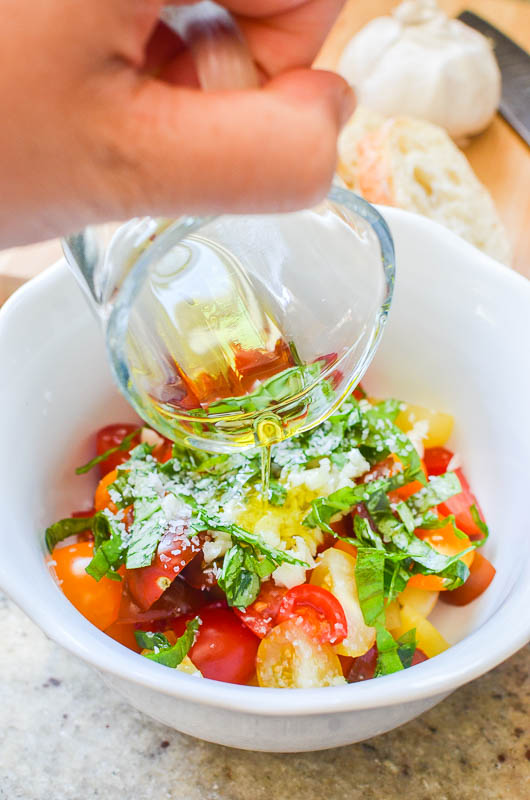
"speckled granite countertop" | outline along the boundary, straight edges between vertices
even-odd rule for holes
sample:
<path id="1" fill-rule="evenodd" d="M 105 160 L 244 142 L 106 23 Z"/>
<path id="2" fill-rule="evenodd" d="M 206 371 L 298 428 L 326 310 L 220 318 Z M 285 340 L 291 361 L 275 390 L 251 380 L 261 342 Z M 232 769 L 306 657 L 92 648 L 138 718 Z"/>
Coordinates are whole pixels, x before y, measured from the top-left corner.
<path id="1" fill-rule="evenodd" d="M 522 800 L 530 796 L 529 649 L 523 650 L 492 672 L 460 690 L 420 718 L 395 731 L 360 744 L 316 753 L 281 755 L 238 751 L 189 738 L 146 718 L 113 695 L 93 670 L 48 640 L 13 604 L 0 596 L 2 643 L 0 651 L 0 794 L 1 800 L 143 800 L 171 798 L 182 800 L 373 800 Z"/>

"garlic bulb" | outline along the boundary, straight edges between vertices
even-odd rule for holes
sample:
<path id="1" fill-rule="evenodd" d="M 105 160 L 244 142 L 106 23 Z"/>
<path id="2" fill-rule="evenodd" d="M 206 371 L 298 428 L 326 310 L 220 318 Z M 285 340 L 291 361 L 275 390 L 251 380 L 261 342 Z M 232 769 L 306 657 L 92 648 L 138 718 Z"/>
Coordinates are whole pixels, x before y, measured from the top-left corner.
<path id="1" fill-rule="evenodd" d="M 387 116 L 403 114 L 433 122 L 446 129 L 451 136 L 458 138 L 477 133 L 486 127 L 496 111 L 500 98 L 501 83 L 500 72 L 489 41 L 479 33 L 457 20 L 448 18 L 434 0 L 405 0 L 393 12 L 393 16 L 374 19 L 353 37 L 342 54 L 338 70 L 356 90 L 360 104 Z"/>

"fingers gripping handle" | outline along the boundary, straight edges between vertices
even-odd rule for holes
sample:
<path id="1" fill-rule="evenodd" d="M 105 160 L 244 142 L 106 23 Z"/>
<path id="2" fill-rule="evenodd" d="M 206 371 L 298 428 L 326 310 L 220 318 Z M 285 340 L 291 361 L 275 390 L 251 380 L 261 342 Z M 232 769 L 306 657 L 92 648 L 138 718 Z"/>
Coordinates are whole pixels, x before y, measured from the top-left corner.
<path id="1" fill-rule="evenodd" d="M 228 11 L 210 0 L 203 0 L 203 2 L 185 6 L 164 6 L 160 13 L 161 20 L 183 40 L 190 50 L 195 64 L 201 88 L 206 91 L 213 91 L 254 88 L 260 84 L 256 68 L 244 38 L 235 21 Z"/>

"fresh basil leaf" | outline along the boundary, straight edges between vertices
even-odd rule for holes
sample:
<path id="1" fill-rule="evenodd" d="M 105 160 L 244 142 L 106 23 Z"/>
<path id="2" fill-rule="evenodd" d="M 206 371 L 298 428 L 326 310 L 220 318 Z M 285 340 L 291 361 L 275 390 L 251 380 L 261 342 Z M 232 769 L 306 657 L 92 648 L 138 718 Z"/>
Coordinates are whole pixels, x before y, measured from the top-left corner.
<path id="1" fill-rule="evenodd" d="M 414 628 L 404 634 L 397 640 L 398 650 L 398 655 L 405 670 L 410 667 L 417 647 L 416 640 L 416 629 Z"/>
<path id="2" fill-rule="evenodd" d="M 171 646 L 169 641 L 163 633 L 135 630 L 134 635 L 139 648 L 152 650 L 156 647 L 161 648 L 168 648 Z"/>
<path id="3" fill-rule="evenodd" d="M 274 506 L 281 506 L 284 504 L 287 494 L 286 488 L 276 481 L 271 480 L 269 484 L 269 503 Z"/>
<path id="4" fill-rule="evenodd" d="M 462 487 L 457 474 L 453 472 L 448 472 L 444 474 L 430 477 L 427 485 L 416 493 L 410 496 L 407 502 L 412 509 L 418 513 L 422 513 L 435 506 L 436 506 L 462 491 Z"/>
<path id="5" fill-rule="evenodd" d="M 470 512 L 473 520 L 479 529 L 483 536 L 483 538 L 479 540 L 474 541 L 473 544 L 475 548 L 482 547 L 485 543 L 489 537 L 489 529 L 486 523 L 481 519 L 477 506 L 473 503 L 470 507 Z"/>
<path id="6" fill-rule="evenodd" d="M 380 624 L 384 625 L 385 616 L 384 579 L 385 553 L 381 550 L 371 549 L 358 549 L 355 570 L 355 578 L 359 602 L 365 623 L 369 626 Z"/>
<path id="7" fill-rule="evenodd" d="M 96 465 L 106 460 L 110 456 L 119 451 L 127 451 L 135 437 L 139 435 L 142 429 L 141 427 L 140 427 L 124 437 L 120 444 L 110 448 L 102 454 L 99 455 L 80 467 L 76 468 L 75 473 L 79 475 L 84 474 L 91 470 Z"/>
<path id="8" fill-rule="evenodd" d="M 196 634 L 201 623 L 199 616 L 195 618 L 187 623 L 185 633 L 177 640 L 175 644 L 168 647 L 160 648 L 158 652 L 143 653 L 144 657 L 168 667 L 175 668 L 181 663 L 190 650 L 194 643 Z"/>
<path id="9" fill-rule="evenodd" d="M 92 530 L 93 526 L 93 516 L 89 517 L 84 517 L 68 518 L 57 521 L 48 527 L 45 532 L 45 541 L 49 552 L 51 553 L 57 544 L 70 536 L 78 534 L 86 530 Z"/>
<path id="10" fill-rule="evenodd" d="M 117 574 L 117 570 L 124 562 L 124 545 L 119 524 L 100 511 L 95 515 L 93 528 L 95 537 L 94 546 L 94 554 L 85 571 L 97 581 L 105 577 L 120 581 L 122 577 Z"/>
<path id="11" fill-rule="evenodd" d="M 204 508 L 196 508 L 195 515 L 190 522 L 190 528 L 197 532 L 208 530 L 219 531 L 228 533 L 236 542 L 245 543 L 253 547 L 277 566 L 283 563 L 287 563 L 309 567 L 306 562 L 284 551 L 269 547 L 260 537 L 235 524 L 225 524 L 217 517 L 207 513 Z"/>
<path id="12" fill-rule="evenodd" d="M 376 642 L 378 653 L 374 677 L 378 677 L 394 673 L 403 670 L 403 665 L 399 655 L 399 645 L 388 631 L 382 626 L 378 626 L 376 630 Z"/>
<path id="13" fill-rule="evenodd" d="M 401 402 L 394 398 L 388 398 L 375 404 L 374 407 L 377 413 L 381 415 L 393 423 L 399 414 Z"/>
<path id="14" fill-rule="evenodd" d="M 254 601 L 259 593 L 260 587 L 260 577 L 254 569 L 253 560 L 241 545 L 235 544 L 227 552 L 224 557 L 222 570 L 218 578 L 218 583 L 221 589 L 225 592 L 227 600 L 229 606 L 244 609 Z"/>
<path id="15" fill-rule="evenodd" d="M 413 533 L 417 526 L 413 515 L 408 506 L 405 502 L 401 501 L 397 505 L 395 509 L 398 515 L 405 527 L 409 533 Z"/>
<path id="16" fill-rule="evenodd" d="M 134 521 L 130 529 L 130 537 L 127 550 L 126 565 L 127 569 L 133 569 L 148 566 L 152 563 L 153 558 L 159 543 L 167 529 L 167 522 L 162 510 L 159 498 L 140 498 L 134 501 Z"/>

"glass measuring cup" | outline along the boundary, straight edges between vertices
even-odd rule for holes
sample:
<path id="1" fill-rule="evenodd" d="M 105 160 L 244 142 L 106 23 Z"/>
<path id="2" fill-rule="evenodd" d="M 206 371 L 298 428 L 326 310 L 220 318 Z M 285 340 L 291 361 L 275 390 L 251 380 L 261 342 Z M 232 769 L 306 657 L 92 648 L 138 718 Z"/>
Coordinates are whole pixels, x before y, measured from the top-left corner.
<path id="1" fill-rule="evenodd" d="M 256 215 L 225 215 L 208 218 L 184 217 L 174 220 L 150 218 L 134 219 L 122 225 L 91 227 L 64 241 L 67 261 L 84 287 L 104 326 L 110 364 L 120 389 L 141 416 L 156 429 L 173 440 L 217 453 L 272 443 L 312 427 L 327 417 L 359 381 L 374 353 L 390 307 L 394 276 L 394 252 L 388 228 L 376 210 L 351 192 L 334 186 L 325 200 L 315 208 L 288 214 Z M 189 9 L 164 7 L 165 16 L 191 46 L 202 83 L 208 88 L 237 78 L 242 83 L 251 79 L 246 50 L 226 11 L 219 15 L 213 3 L 200 4 Z"/>

